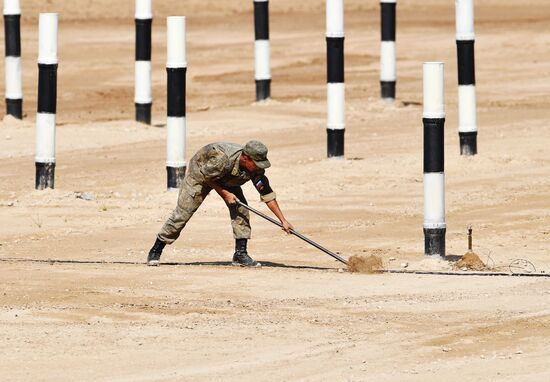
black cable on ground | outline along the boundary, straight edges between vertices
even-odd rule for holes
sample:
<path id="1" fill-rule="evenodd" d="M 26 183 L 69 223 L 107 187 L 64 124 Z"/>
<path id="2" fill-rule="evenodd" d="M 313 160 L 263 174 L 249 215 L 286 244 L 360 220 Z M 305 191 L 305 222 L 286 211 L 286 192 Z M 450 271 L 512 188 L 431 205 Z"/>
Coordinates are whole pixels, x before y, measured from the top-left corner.
<path id="1" fill-rule="evenodd" d="M 411 270 L 380 270 L 379 273 L 404 274 L 436 275 L 463 276 L 498 276 L 521 277 L 550 277 L 550 274 L 542 273 L 518 273 L 496 272 L 477 272 L 439 271 L 433 271 Z"/>

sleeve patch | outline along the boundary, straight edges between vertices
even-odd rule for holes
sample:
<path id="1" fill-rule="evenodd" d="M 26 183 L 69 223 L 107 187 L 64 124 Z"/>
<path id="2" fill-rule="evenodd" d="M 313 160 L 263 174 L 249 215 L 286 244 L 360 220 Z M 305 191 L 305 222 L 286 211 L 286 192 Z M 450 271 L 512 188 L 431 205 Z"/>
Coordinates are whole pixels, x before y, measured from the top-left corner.
<path id="1" fill-rule="evenodd" d="M 273 191 L 270 186 L 269 181 L 265 175 L 260 175 L 253 179 L 253 183 L 258 192 L 262 195 L 266 195 L 272 193 Z"/>

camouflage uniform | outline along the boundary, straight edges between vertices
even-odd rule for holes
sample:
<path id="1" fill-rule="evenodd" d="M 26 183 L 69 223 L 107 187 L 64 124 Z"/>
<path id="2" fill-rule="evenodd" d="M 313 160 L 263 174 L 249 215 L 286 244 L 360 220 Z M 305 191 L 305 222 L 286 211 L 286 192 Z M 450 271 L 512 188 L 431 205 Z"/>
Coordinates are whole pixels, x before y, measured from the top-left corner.
<path id="1" fill-rule="evenodd" d="M 163 243 L 172 244 L 179 236 L 181 231 L 212 189 L 206 182 L 213 182 L 232 193 L 243 203 L 247 203 L 240 186 L 252 179 L 263 203 L 275 200 L 276 196 L 271 187 L 263 169 L 251 174 L 239 168 L 239 159 L 243 150 L 243 146 L 231 143 L 212 143 L 201 148 L 190 160 L 188 169 L 179 191 L 177 206 L 160 231 L 158 237 Z M 248 210 L 237 205 L 228 205 L 235 239 L 250 239 L 251 231 Z"/>

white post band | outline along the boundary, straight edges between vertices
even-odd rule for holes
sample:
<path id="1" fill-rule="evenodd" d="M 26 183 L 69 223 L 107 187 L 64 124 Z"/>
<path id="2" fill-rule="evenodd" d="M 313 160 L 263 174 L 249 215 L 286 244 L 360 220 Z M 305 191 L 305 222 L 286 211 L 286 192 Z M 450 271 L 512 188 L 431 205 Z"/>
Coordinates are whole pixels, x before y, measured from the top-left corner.
<path id="1" fill-rule="evenodd" d="M 152 19 L 153 15 L 152 10 L 152 0 L 136 0 L 135 5 L 135 19 Z"/>
<path id="2" fill-rule="evenodd" d="M 475 85 L 458 85 L 459 101 L 459 113 L 458 117 L 459 121 L 459 132 L 473 132 L 477 131 L 476 110 L 476 90 Z"/>
<path id="3" fill-rule="evenodd" d="M 427 229 L 440 228 L 446 228 L 445 217 L 445 177 L 444 173 L 424 173 L 423 177 L 424 189 L 424 220 L 423 227 Z"/>
<path id="4" fill-rule="evenodd" d="M 39 50 L 38 63 L 43 64 L 58 64 L 57 47 L 58 23 L 58 13 L 41 13 L 39 17 Z"/>
<path id="5" fill-rule="evenodd" d="M 455 0 L 456 20 L 456 40 L 475 40 L 474 25 L 474 5 L 473 0 Z"/>
<path id="6" fill-rule="evenodd" d="M 44 163 L 55 163 L 55 152 L 56 130 L 56 115 L 48 113 L 37 113 L 36 128 L 36 151 L 35 162 Z"/>
<path id="7" fill-rule="evenodd" d="M 269 40 L 255 40 L 255 80 L 264 80 L 271 79 L 270 60 L 270 44 Z"/>
<path id="8" fill-rule="evenodd" d="M 185 140 L 186 122 L 186 117 L 167 117 L 167 155 L 166 166 L 171 167 L 182 167 L 186 166 L 185 157 L 185 150 L 186 144 Z"/>
<path id="9" fill-rule="evenodd" d="M 23 99 L 22 84 L 21 61 L 20 57 L 10 57 L 5 57 L 5 75 L 6 91 L 5 98 L 10 99 Z"/>
<path id="10" fill-rule="evenodd" d="M 327 128 L 334 130 L 340 130 L 345 129 L 345 83 L 327 83 Z"/>
<path id="11" fill-rule="evenodd" d="M 326 0 L 326 37 L 345 37 L 344 26 L 344 0 Z"/>
<path id="12" fill-rule="evenodd" d="M 20 15 L 21 13 L 19 0 L 4 0 L 3 13 L 5 15 Z"/>
<path id="13" fill-rule="evenodd" d="M 135 103 L 144 104 L 148 104 L 152 102 L 151 74 L 151 61 L 135 61 Z"/>
<path id="14" fill-rule="evenodd" d="M 382 41 L 381 44 L 380 69 L 381 67 L 380 78 L 381 81 L 396 81 L 396 45 L 394 41 Z"/>
<path id="15" fill-rule="evenodd" d="M 425 62 L 423 65 L 423 118 L 445 118 L 444 91 L 444 64 L 441 62 Z"/>
<path id="16" fill-rule="evenodd" d="M 176 68 L 187 67 L 186 52 L 186 20 L 185 16 L 169 16 L 167 19 L 167 68 Z"/>

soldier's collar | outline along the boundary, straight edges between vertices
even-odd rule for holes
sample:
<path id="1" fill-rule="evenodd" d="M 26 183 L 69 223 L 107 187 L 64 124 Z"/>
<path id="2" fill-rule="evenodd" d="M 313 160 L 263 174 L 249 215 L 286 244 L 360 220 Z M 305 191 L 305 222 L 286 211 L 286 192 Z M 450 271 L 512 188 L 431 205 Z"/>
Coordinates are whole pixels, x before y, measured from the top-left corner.
<path id="1" fill-rule="evenodd" d="M 238 176 L 240 171 L 239 165 L 240 161 L 240 155 L 242 154 L 240 154 L 238 155 L 232 170 L 231 173 L 232 176 Z"/>

